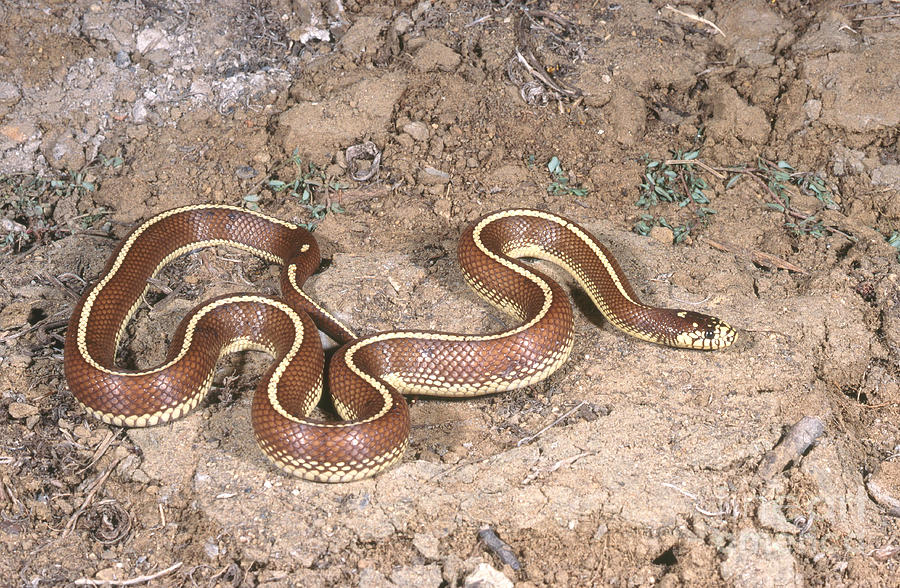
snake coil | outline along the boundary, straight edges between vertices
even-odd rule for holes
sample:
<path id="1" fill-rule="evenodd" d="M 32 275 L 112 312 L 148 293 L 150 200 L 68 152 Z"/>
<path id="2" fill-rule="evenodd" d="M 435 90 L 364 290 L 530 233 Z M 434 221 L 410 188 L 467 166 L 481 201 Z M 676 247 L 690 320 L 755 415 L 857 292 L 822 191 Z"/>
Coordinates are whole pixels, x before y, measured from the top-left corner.
<path id="1" fill-rule="evenodd" d="M 407 330 L 390 331 L 360 338 L 305 294 L 300 287 L 320 262 L 319 248 L 309 231 L 257 212 L 224 205 L 196 205 L 163 212 L 138 226 L 115 250 L 97 282 L 83 294 L 70 319 L 65 348 L 65 372 L 70 389 L 88 413 L 107 423 L 132 427 L 148 426 L 176 419 L 196 407 L 211 387 L 216 361 L 227 352 L 250 349 L 266 351 L 275 359 L 259 383 L 252 404 L 252 424 L 261 449 L 275 464 L 287 472 L 311 480 L 333 482 L 354 480 L 373 475 L 398 462 L 408 442 L 409 417 L 404 394 L 468 397 L 525 387 L 547 378 L 566 361 L 573 346 L 574 329 L 571 305 L 561 285 L 518 259 L 524 257 L 551 260 L 571 273 L 611 324 L 638 338 L 670 346 L 709 350 L 726 347 L 735 340 L 735 331 L 719 319 L 690 311 L 655 308 L 642 304 L 609 251 L 587 231 L 560 216 L 527 208 L 490 213 L 464 231 L 457 254 L 467 283 L 484 299 L 519 320 L 517 326 L 495 334 L 473 335 Z M 115 357 L 119 341 L 151 278 L 168 262 L 187 251 L 214 245 L 231 245 L 282 265 L 281 298 L 252 294 L 233 294 L 210 300 L 191 311 L 176 329 L 165 361 L 155 368 L 137 371 L 116 368 Z M 329 387 L 340 421 L 324 421 L 308 417 L 322 395 L 324 357 L 317 333 L 317 327 L 342 344 L 329 363 Z"/>

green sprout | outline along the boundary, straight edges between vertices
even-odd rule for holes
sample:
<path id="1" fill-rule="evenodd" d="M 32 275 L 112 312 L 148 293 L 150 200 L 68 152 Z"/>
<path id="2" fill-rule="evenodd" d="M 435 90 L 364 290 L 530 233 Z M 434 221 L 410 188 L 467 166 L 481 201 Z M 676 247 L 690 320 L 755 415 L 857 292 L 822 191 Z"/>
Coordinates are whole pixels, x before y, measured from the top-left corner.
<path id="1" fill-rule="evenodd" d="M 707 206 L 710 202 L 707 192 L 711 187 L 704 174 L 711 175 L 725 182 L 725 190 L 730 189 L 742 178 L 750 178 L 762 187 L 769 197 L 764 205 L 784 215 L 783 226 L 796 235 L 823 236 L 828 232 L 840 234 L 852 240 L 852 236 L 824 224 L 815 212 L 805 212 L 792 206 L 791 197 L 798 192 L 812 195 L 828 209 L 839 208 L 821 175 L 809 172 L 798 172 L 785 160 L 774 162 L 759 157 L 755 166 L 714 167 L 700 160 L 700 148 L 688 151 L 671 151 L 671 159 L 653 161 L 648 154 L 644 155 L 645 168 L 636 205 L 645 209 L 665 203 L 670 203 L 691 211 L 692 218 L 678 227 L 666 224 L 664 218 L 644 213 L 634 227 L 635 232 L 645 235 L 656 225 L 665 226 L 673 230 L 676 243 L 684 240 L 698 222 L 705 224 L 716 211 Z"/>
<path id="2" fill-rule="evenodd" d="M 553 182 L 548 186 L 547 190 L 550 194 L 557 195 L 564 194 L 578 197 L 582 197 L 588 194 L 588 190 L 580 186 L 569 186 L 569 177 L 564 173 L 559 158 L 554 155 L 547 164 L 547 168 L 553 178 Z"/>
<path id="3" fill-rule="evenodd" d="M 316 196 L 318 191 L 337 192 L 348 187 L 336 181 L 328 181 L 325 172 L 313 163 L 304 164 L 296 150 L 289 161 L 293 163 L 294 171 L 293 179 L 289 181 L 280 180 L 272 174 L 256 187 L 264 187 L 275 193 L 285 193 L 288 197 L 297 199 L 303 208 L 307 210 L 311 218 L 310 222 L 299 225 L 308 230 L 313 231 L 329 212 L 336 213 L 342 213 L 346 211 L 336 202 L 324 203 L 318 202 Z M 244 195 L 243 200 L 247 208 L 255 211 L 259 210 L 260 195 L 256 192 Z"/>
<path id="4" fill-rule="evenodd" d="M 888 244 L 898 250 L 898 262 L 900 262 L 900 230 L 894 230 L 890 236 L 886 239 Z"/>

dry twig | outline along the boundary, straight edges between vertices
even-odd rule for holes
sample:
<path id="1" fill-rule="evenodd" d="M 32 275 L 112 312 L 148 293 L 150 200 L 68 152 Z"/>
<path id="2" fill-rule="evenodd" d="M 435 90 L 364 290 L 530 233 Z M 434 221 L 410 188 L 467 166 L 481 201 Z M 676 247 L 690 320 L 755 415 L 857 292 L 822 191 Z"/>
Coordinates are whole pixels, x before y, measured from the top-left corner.
<path id="1" fill-rule="evenodd" d="M 725 38 L 725 34 L 717 25 L 705 18 L 679 10 L 668 4 L 664 8 L 682 16 L 690 20 L 704 24 L 714 29 L 716 33 L 721 34 Z"/>
<path id="2" fill-rule="evenodd" d="M 82 578 L 74 581 L 74 585 L 103 586 L 130 586 L 155 580 L 176 570 L 182 566 L 184 562 L 177 562 L 163 570 L 153 574 L 145 575 L 125 580 L 98 580 L 86 578 Z"/>

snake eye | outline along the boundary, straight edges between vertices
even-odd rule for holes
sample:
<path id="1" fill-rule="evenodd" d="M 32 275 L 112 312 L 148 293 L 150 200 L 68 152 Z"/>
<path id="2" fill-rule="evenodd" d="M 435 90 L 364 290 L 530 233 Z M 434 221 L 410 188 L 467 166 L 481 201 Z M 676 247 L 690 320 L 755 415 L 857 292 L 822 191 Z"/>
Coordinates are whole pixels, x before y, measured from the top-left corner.
<path id="1" fill-rule="evenodd" d="M 715 339 L 716 335 L 715 331 L 711 329 L 707 329 L 704 335 L 705 339 L 710 340 Z"/>

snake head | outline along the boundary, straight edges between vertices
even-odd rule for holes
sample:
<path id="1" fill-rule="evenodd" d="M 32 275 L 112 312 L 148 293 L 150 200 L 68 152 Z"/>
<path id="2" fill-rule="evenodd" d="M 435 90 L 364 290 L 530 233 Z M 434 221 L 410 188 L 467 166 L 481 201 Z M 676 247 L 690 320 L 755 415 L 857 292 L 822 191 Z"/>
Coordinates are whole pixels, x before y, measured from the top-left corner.
<path id="1" fill-rule="evenodd" d="M 676 315 L 681 323 L 681 330 L 674 335 L 674 346 L 684 348 L 704 350 L 713 350 L 722 349 L 733 344 L 737 336 L 736 330 L 726 323 L 715 317 L 691 311 L 677 311 Z"/>

